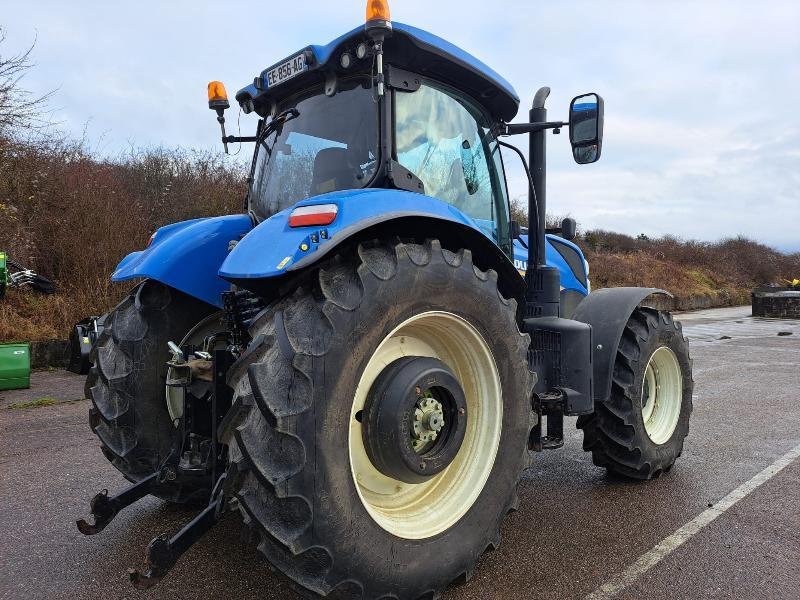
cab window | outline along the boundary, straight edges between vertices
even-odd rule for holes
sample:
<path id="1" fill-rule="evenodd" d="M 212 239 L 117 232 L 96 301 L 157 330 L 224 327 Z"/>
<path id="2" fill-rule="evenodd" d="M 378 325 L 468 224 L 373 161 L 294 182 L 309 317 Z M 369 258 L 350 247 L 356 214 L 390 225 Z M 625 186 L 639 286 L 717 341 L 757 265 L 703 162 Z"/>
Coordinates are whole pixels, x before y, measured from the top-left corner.
<path id="1" fill-rule="evenodd" d="M 489 132 L 491 124 L 485 116 L 457 93 L 432 82 L 426 82 L 415 92 L 397 91 L 395 95 L 395 148 L 397 161 L 420 178 L 424 185 L 426 194 L 451 204 L 475 220 L 480 228 L 502 245 L 500 232 L 507 231 L 506 196 L 497 144 Z"/>

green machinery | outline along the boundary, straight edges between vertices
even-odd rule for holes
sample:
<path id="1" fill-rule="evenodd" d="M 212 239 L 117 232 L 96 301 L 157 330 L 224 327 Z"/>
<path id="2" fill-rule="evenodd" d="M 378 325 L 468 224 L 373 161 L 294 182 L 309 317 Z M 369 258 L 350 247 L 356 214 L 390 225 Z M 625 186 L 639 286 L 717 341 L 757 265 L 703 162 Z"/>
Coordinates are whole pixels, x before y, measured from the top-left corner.
<path id="1" fill-rule="evenodd" d="M 12 344 L 4 344 L 0 345 L 0 390 L 24 389 L 30 387 L 30 347 L 28 343 L 16 343 Z"/>

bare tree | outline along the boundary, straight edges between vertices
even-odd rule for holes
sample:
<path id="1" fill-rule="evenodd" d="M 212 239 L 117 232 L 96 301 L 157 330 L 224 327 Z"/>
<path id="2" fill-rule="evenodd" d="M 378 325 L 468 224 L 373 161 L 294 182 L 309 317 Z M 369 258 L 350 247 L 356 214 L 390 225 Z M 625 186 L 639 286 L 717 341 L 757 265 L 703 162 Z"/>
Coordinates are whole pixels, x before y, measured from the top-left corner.
<path id="1" fill-rule="evenodd" d="M 35 42 L 27 50 L 15 55 L 5 56 L 0 49 L 0 135 L 6 135 L 13 131 L 24 128 L 29 129 L 41 129 L 49 124 L 44 115 L 46 111 L 44 105 L 53 92 L 49 92 L 40 96 L 36 96 L 19 85 L 28 70 L 32 68 L 31 55 Z M 0 48 L 5 40 L 5 33 L 0 27 Z"/>
<path id="2" fill-rule="evenodd" d="M 510 205 L 511 219 L 516 221 L 522 226 L 527 226 L 528 222 L 528 215 L 527 196 L 520 195 L 510 198 Z"/>

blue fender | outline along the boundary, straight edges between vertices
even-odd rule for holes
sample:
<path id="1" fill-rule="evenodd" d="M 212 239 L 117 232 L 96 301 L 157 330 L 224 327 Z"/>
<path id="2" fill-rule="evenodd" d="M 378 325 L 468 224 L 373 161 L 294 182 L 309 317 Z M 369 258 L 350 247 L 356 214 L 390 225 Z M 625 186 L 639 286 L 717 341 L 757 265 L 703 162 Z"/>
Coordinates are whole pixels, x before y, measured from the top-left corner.
<path id="1" fill-rule="evenodd" d="M 589 293 L 588 274 L 586 268 L 586 264 L 583 253 L 577 245 L 560 237 L 548 234 L 546 237 L 545 252 L 546 263 L 550 266 L 556 267 L 559 271 L 562 290 L 573 290 L 584 296 Z M 527 269 L 528 249 L 528 235 L 523 235 L 514 241 L 514 265 L 522 276 Z"/>
<path id="2" fill-rule="evenodd" d="M 112 281 L 121 281 L 136 278 L 148 278 L 156 280 L 215 306 L 222 307 L 221 293 L 230 289 L 230 284 L 219 277 L 217 273 L 227 254 L 230 240 L 236 240 L 252 229 L 252 221 L 247 214 L 233 215 L 190 220 L 172 224 L 158 229 L 146 249 L 128 255 L 120 262 L 112 276 Z"/>
<path id="3" fill-rule="evenodd" d="M 340 243 L 359 231 L 386 221 L 405 217 L 430 218 L 446 221 L 474 232 L 478 232 L 500 252 L 493 239 L 487 223 L 475 221 L 452 205 L 432 197 L 412 192 L 390 189 L 365 189 L 332 192 L 304 200 L 262 222 L 243 238 L 230 253 L 220 268 L 219 276 L 248 288 L 248 280 L 258 280 L 277 277 L 306 267 L 317 262 Z M 337 204 L 338 212 L 334 221 L 328 226 L 289 227 L 288 216 L 294 208 L 316 204 Z"/>

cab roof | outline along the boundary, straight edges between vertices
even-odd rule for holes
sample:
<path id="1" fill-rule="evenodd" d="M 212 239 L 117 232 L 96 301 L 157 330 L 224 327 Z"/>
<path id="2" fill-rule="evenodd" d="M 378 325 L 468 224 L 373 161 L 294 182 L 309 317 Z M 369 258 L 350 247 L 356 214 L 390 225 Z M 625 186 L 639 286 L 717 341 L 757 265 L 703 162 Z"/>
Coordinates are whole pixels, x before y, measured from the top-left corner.
<path id="1" fill-rule="evenodd" d="M 392 32 L 384 41 L 384 60 L 387 64 L 438 80 L 468 94 L 487 109 L 492 116 L 498 120 L 509 121 L 517 114 L 520 100 L 512 85 L 484 63 L 455 45 L 431 33 L 404 23 L 392 22 Z M 361 25 L 325 45 L 311 45 L 262 71 L 252 84 L 240 90 L 236 95 L 236 99 L 243 107 L 253 102 L 257 109 L 260 104 L 267 104 L 316 82 L 325 81 L 325 73 L 333 71 L 340 75 L 360 68 L 354 53 L 355 46 L 367 39 L 365 27 Z M 301 53 L 305 53 L 308 70 L 297 76 L 271 87 L 266 84 L 267 72 Z M 344 51 L 348 51 L 356 64 L 346 70 L 341 68 L 339 58 Z M 363 62 L 372 62 L 368 56 Z"/>

